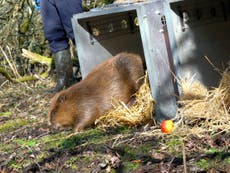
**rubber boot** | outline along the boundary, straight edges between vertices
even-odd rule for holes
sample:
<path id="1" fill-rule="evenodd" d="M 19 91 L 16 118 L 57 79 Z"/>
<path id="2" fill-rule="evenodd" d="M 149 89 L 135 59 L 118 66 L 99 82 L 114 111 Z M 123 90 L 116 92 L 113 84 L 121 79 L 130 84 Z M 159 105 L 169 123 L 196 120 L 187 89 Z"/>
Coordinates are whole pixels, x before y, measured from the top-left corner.
<path id="1" fill-rule="evenodd" d="M 57 83 L 55 87 L 48 92 L 55 93 L 61 90 L 69 87 L 74 81 L 73 75 L 73 71 L 72 62 L 69 50 L 67 49 L 58 52 L 54 54 L 53 54 L 55 65 L 57 77 L 56 82 L 57 80 Z"/>

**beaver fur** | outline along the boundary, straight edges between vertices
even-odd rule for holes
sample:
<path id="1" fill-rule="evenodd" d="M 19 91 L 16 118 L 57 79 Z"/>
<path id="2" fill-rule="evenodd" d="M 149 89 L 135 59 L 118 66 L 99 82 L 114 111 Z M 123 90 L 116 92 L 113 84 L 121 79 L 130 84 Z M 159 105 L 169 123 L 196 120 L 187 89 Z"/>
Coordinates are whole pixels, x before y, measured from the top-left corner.
<path id="1" fill-rule="evenodd" d="M 74 130 L 76 132 L 85 128 L 93 124 L 97 118 L 103 115 L 112 108 L 111 103 L 112 99 L 116 99 L 128 104 L 132 98 L 133 94 L 137 91 L 143 82 L 144 71 L 143 64 L 142 60 L 140 56 L 132 53 L 122 52 L 98 65 L 81 81 L 77 83 L 66 89 L 59 92 L 52 98 L 51 103 L 49 109 L 48 117 L 51 124 L 56 127 L 72 127 Z"/>

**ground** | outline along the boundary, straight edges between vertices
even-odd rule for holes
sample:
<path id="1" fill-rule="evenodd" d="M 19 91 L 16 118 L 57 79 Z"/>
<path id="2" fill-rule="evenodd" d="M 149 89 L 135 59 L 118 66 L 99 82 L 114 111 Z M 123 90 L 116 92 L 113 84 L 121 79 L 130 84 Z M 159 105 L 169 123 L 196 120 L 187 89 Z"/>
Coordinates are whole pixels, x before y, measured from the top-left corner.
<path id="1" fill-rule="evenodd" d="M 69 173 L 73 172 L 86 173 L 98 173 L 117 172 L 128 173 L 132 172 L 136 173 L 181 172 L 193 172 L 226 173 L 230 172 L 230 132 L 212 134 L 208 133 L 202 136 L 192 135 L 186 137 L 180 136 L 174 133 L 170 134 L 161 134 L 159 126 L 125 127 L 112 127 L 108 128 L 93 127 L 71 137 L 71 129 L 63 130 L 54 130 L 49 127 L 47 121 L 47 111 L 51 95 L 43 93 L 51 84 L 41 81 L 19 84 L 14 84 L 1 80 L 0 100 L 0 138 L 1 142 L 0 147 L 0 172 L 6 173 L 10 172 L 40 172 Z"/>

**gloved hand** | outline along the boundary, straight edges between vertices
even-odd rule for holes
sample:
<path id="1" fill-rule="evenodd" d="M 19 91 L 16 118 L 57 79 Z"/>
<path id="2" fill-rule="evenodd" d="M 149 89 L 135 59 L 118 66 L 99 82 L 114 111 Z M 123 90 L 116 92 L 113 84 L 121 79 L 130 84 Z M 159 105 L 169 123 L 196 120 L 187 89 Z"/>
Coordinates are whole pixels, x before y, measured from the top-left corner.
<path id="1" fill-rule="evenodd" d="M 40 10 L 40 0 L 34 0 L 35 3 L 34 6 L 36 10 Z"/>

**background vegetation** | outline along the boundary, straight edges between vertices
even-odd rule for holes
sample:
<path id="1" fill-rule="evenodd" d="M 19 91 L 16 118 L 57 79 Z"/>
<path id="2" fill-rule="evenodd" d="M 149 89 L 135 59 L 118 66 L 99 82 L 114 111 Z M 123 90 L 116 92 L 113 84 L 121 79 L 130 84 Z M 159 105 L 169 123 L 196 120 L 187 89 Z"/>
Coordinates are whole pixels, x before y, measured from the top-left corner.
<path id="1" fill-rule="evenodd" d="M 209 109 L 210 116 L 205 118 L 203 115 L 208 112 L 200 106 L 202 111 L 196 112 L 198 116 L 190 117 L 195 111 L 187 107 L 183 112 L 190 112 L 181 121 L 182 125 L 170 135 L 160 133 L 159 125 L 155 126 L 145 125 L 147 126 L 128 128 L 123 126 L 111 128 L 101 128 L 97 127 L 88 129 L 81 133 L 76 135 L 71 135 L 71 130 L 60 131 L 54 130 L 49 127 L 47 123 L 47 110 L 51 95 L 44 95 L 44 90 L 54 85 L 53 77 L 25 83 L 12 83 L 8 81 L 0 73 L 0 172 L 6 173 L 27 172 L 38 172 L 69 173 L 74 172 L 87 173 L 91 172 L 95 173 L 104 172 L 144 173 L 173 172 L 192 172 L 201 173 L 206 172 L 213 173 L 215 172 L 228 173 L 230 169 L 230 146 L 229 119 L 229 112 L 225 111 L 226 115 L 219 123 L 217 120 L 213 126 L 213 118 L 219 118 L 211 115 L 213 109 Z M 22 56 L 22 49 L 26 49 L 44 56 L 50 57 L 51 56 L 48 44 L 44 37 L 43 32 L 41 18 L 39 11 L 34 9 L 33 0 L 0 0 L 0 68 L 6 70 L 12 77 L 17 78 L 20 76 L 39 73 L 45 67 L 30 62 L 29 60 Z M 207 106 L 213 108 L 212 102 L 221 101 L 219 92 L 216 92 L 218 97 L 211 96 L 200 98 L 194 104 L 193 100 L 186 100 L 192 105 L 202 102 Z M 103 1 L 103 0 L 85 2 L 84 10 L 113 2 L 109 0 Z M 229 72 L 228 74 L 227 87 L 229 80 Z M 227 127 L 222 129 L 218 126 Z M 228 90 L 223 91 L 229 94 Z M 194 127 L 199 130 L 194 131 Z M 210 128 L 215 126 L 215 130 Z M 191 87 L 187 89 L 191 91 Z M 198 134 L 202 131 L 202 135 Z M 186 105 L 185 101 L 182 104 Z"/>

